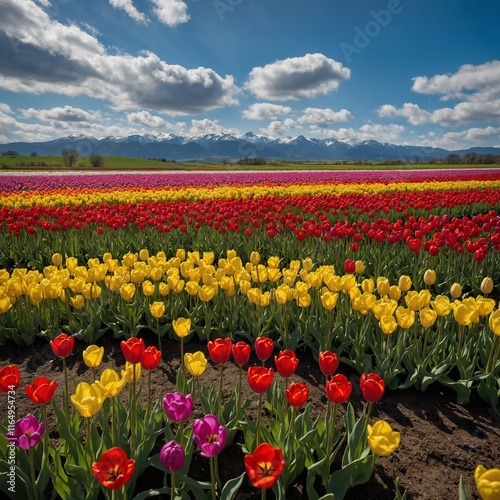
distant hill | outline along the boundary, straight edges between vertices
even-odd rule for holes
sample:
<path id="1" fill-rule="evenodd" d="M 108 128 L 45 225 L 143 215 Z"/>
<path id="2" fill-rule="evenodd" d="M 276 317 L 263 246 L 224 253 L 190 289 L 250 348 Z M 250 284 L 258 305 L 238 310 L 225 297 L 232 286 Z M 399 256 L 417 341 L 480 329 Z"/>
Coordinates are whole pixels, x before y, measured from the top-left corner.
<path id="1" fill-rule="evenodd" d="M 209 162 L 236 161 L 243 158 L 263 157 L 268 161 L 282 160 L 287 161 L 350 161 L 362 160 L 375 161 L 391 161 L 400 160 L 410 163 L 440 159 L 452 153 L 462 156 L 467 153 L 500 155 L 500 148 L 486 147 L 478 147 L 465 150 L 452 151 L 424 146 L 407 146 L 382 143 L 372 140 L 350 143 L 329 139 L 315 139 L 302 136 L 272 139 L 249 132 L 243 135 L 223 134 L 209 134 L 198 136 L 180 136 L 162 133 L 117 137 L 111 136 L 100 139 L 82 135 L 75 135 L 44 142 L 16 142 L 0 145 L 0 152 L 15 151 L 21 155 L 29 155 L 34 152 L 40 155 L 60 155 L 63 148 L 75 148 L 82 157 L 94 153 L 106 156 L 122 156 L 138 158 L 158 158 L 177 161 L 194 161 Z"/>

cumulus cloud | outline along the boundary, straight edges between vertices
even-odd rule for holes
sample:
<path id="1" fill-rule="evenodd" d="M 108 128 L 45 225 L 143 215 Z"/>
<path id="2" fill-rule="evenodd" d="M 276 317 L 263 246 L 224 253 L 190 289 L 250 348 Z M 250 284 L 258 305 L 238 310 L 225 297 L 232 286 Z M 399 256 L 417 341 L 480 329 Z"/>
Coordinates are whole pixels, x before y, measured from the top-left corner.
<path id="1" fill-rule="evenodd" d="M 127 117 L 128 122 L 132 124 L 142 125 L 151 128 L 162 128 L 167 127 L 168 123 L 160 117 L 152 115 L 150 112 L 144 110 L 139 112 L 129 113 Z"/>
<path id="2" fill-rule="evenodd" d="M 308 123 L 317 125 L 321 127 L 326 127 L 328 124 L 333 123 L 352 121 L 353 117 L 349 111 L 344 108 L 337 112 L 329 108 L 316 108 L 308 107 L 303 111 L 303 115 L 296 120 L 300 123 Z"/>
<path id="3" fill-rule="evenodd" d="M 220 124 L 218 119 L 212 120 L 208 119 L 204 119 L 200 120 L 193 119 L 191 122 L 191 126 L 189 132 L 193 135 L 216 134 L 227 134 L 231 133 L 236 134 L 240 134 L 239 130 L 232 128 L 227 128 L 221 125 Z"/>
<path id="4" fill-rule="evenodd" d="M 288 106 L 279 105 L 268 103 L 255 103 L 257 104 L 252 104 L 249 108 L 243 111 L 243 117 L 249 119 L 253 120 L 276 119 L 279 115 L 288 114 L 292 112 L 292 108 Z"/>
<path id="5" fill-rule="evenodd" d="M 109 2 L 114 8 L 123 10 L 134 20 L 139 23 L 143 24 L 147 24 L 148 20 L 145 14 L 139 12 L 133 4 L 132 0 L 109 0 Z"/>
<path id="6" fill-rule="evenodd" d="M 266 128 L 261 128 L 260 131 L 265 135 L 273 138 L 277 138 L 285 136 L 289 134 L 291 129 L 300 128 L 297 124 L 295 120 L 288 118 L 283 121 L 276 120 L 271 122 Z"/>
<path id="7" fill-rule="evenodd" d="M 340 141 L 351 143 L 369 140 L 375 140 L 379 142 L 387 142 L 391 143 L 398 142 L 401 134 L 405 131 L 405 127 L 395 124 L 381 125 L 383 124 L 364 124 L 357 131 L 353 128 L 341 128 L 337 130 L 323 130 L 323 133 L 328 136 Z"/>
<path id="8" fill-rule="evenodd" d="M 289 58 L 271 63 L 263 67 L 255 67 L 251 71 L 245 87 L 259 98 L 263 99 L 280 101 L 287 100 L 297 100 L 313 97 L 320 94 L 325 94 L 338 89 L 340 83 L 350 78 L 350 69 L 320 53 L 314 53 L 299 57 Z"/>
<path id="9" fill-rule="evenodd" d="M 404 105 L 399 109 L 392 105 L 387 104 L 380 107 L 377 112 L 380 117 L 387 117 L 400 116 L 406 118 L 412 125 L 419 125 L 431 122 L 432 113 L 421 109 L 418 105 L 410 103 L 404 103 Z"/>
<path id="10" fill-rule="evenodd" d="M 0 88 L 16 92 L 44 93 L 53 92 L 71 96 L 86 95 L 109 101 L 116 109 L 149 109 L 174 115 L 196 114 L 220 107 L 236 104 L 238 90 L 231 75 L 223 77 L 210 68 L 189 69 L 162 61 L 156 54 L 148 52 L 135 56 L 127 54 L 110 55 L 96 37 L 74 25 L 65 25 L 53 20 L 32 0 L 4 0 L 0 22 L 0 32 L 5 32 L 0 38 L 0 52 L 7 55 L 4 60 L 0 77 Z"/>
<path id="11" fill-rule="evenodd" d="M 188 8 L 186 3 L 181 0 L 150 0 L 153 5 L 153 12 L 160 22 L 170 27 L 174 27 L 180 24 L 185 23 L 190 19 L 190 15 L 188 13 Z"/>
<path id="12" fill-rule="evenodd" d="M 56 107 L 49 109 L 38 109 L 30 108 L 21 110 L 22 116 L 29 118 L 33 117 L 41 121 L 46 121 L 51 122 L 51 121 L 74 122 L 88 122 L 100 118 L 100 112 L 90 112 L 70 106 L 65 106 L 63 107 Z"/>

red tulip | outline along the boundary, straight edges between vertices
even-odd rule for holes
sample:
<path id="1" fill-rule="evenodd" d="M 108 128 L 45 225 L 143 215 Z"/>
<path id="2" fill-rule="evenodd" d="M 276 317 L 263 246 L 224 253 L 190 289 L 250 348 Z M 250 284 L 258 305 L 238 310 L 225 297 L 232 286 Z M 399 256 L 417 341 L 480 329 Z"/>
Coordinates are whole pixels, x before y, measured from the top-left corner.
<path id="1" fill-rule="evenodd" d="M 299 361 L 295 354 L 292 350 L 286 349 L 288 350 L 280 351 L 279 355 L 274 357 L 275 366 L 279 374 L 284 378 L 288 378 L 293 375 L 298 365 Z"/>
<path id="2" fill-rule="evenodd" d="M 318 360 L 320 369 L 325 376 L 328 376 L 334 373 L 337 369 L 339 364 L 339 360 L 337 354 L 330 351 L 324 351 L 319 353 Z"/>
<path id="3" fill-rule="evenodd" d="M 209 341 L 207 345 L 210 357 L 214 363 L 218 364 L 222 364 L 226 363 L 229 359 L 231 353 L 232 341 L 230 338 L 218 338 L 213 341 Z"/>
<path id="4" fill-rule="evenodd" d="M 286 396 L 287 400 L 292 407 L 300 408 L 305 404 L 308 398 L 309 394 L 309 389 L 307 385 L 303 383 L 295 383 L 291 382 L 286 390 Z"/>
<path id="5" fill-rule="evenodd" d="M 55 392 L 58 383 L 54 380 L 50 381 L 45 377 L 39 377 L 34 380 L 32 384 L 27 384 L 25 387 L 25 391 L 30 400 L 37 405 L 42 405 L 46 404 L 50 402 Z"/>
<path id="6" fill-rule="evenodd" d="M 92 471 L 100 484 L 109 489 L 121 489 L 131 478 L 135 469 L 135 460 L 128 458 L 124 450 L 118 447 L 114 447 L 105 452 L 101 457 L 99 461 L 92 464 Z"/>
<path id="7" fill-rule="evenodd" d="M 53 353 L 58 357 L 62 359 L 68 357 L 72 353 L 74 346 L 74 337 L 66 334 L 67 333 L 60 333 L 55 339 L 50 341 L 50 343 Z"/>
<path id="8" fill-rule="evenodd" d="M 375 373 L 368 374 L 362 374 L 360 378 L 360 388 L 364 398 L 368 402 L 375 403 L 379 401 L 383 395 L 385 389 L 385 385 L 384 381 L 381 376 Z"/>
<path id="9" fill-rule="evenodd" d="M 351 259 L 346 259 L 344 263 L 344 272 L 350 274 L 354 273 L 355 271 L 355 262 Z"/>
<path id="10" fill-rule="evenodd" d="M 273 380 L 274 374 L 274 370 L 271 368 L 267 368 L 260 366 L 253 366 L 248 368 L 247 376 L 249 384 L 252 390 L 257 393 L 262 393 L 267 391 L 271 384 Z"/>
<path id="11" fill-rule="evenodd" d="M 257 357 L 262 361 L 265 361 L 271 357 L 274 348 L 274 344 L 273 340 L 264 336 L 256 338 L 254 346 Z"/>
<path id="12" fill-rule="evenodd" d="M 131 337 L 126 341 L 121 341 L 121 348 L 125 358 L 129 363 L 136 364 L 140 363 L 145 349 L 144 339 L 135 337 Z"/>
<path id="13" fill-rule="evenodd" d="M 157 368 L 161 360 L 161 355 L 162 355 L 161 351 L 154 346 L 148 346 L 144 351 L 140 362 L 142 366 L 145 370 L 153 370 Z"/>
<path id="14" fill-rule="evenodd" d="M 251 346 L 245 342 L 240 341 L 232 345 L 232 353 L 234 360 L 237 364 L 241 366 L 247 363 L 249 359 L 251 352 Z"/>
<path id="15" fill-rule="evenodd" d="M 277 481 L 283 471 L 285 466 L 285 462 L 282 451 L 278 448 L 273 448 L 269 443 L 262 443 L 255 449 L 254 453 L 245 455 L 244 460 L 246 471 L 251 482 L 254 487 L 263 489 L 272 487 Z"/>
<path id="16" fill-rule="evenodd" d="M 348 399 L 351 393 L 352 389 L 352 383 L 347 379 L 345 375 L 341 374 L 336 374 L 329 380 L 327 380 L 325 385 L 326 389 L 327 396 L 330 401 L 336 404 L 341 404 L 345 403 Z"/>
<path id="17" fill-rule="evenodd" d="M 20 372 L 19 368 L 16 364 L 12 364 L 7 366 L 0 368 L 0 392 L 16 391 L 19 386 L 20 382 Z"/>

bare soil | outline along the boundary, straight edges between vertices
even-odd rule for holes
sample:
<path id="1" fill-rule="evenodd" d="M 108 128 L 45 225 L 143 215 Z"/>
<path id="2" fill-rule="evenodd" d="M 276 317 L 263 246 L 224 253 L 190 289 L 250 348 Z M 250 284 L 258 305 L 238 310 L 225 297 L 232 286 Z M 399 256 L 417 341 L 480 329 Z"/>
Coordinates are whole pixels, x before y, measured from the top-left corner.
<path id="1" fill-rule="evenodd" d="M 476 465 L 481 464 L 488 468 L 498 467 L 500 463 L 500 415 L 496 414 L 475 393 L 467 405 L 457 405 L 454 391 L 433 383 L 424 394 L 412 388 L 406 390 L 386 391 L 381 401 L 374 406 L 372 419 L 386 419 L 401 435 L 401 447 L 389 457 L 381 457 L 369 482 L 349 490 L 346 500 L 394 500 L 395 478 L 399 478 L 401 490 L 407 490 L 408 499 L 445 500 L 458 498 L 459 479 L 462 475 L 471 500 L 478 498 L 473 476 Z M 22 388 L 39 376 L 45 376 L 58 382 L 56 397 L 60 397 L 64 382 L 62 362 L 54 357 L 48 343 L 39 339 L 30 348 L 8 345 L 0 347 L 0 367 L 14 362 L 19 365 L 22 377 L 16 400 L 16 406 L 20 416 L 34 411 L 34 405 L 27 397 Z M 308 383 L 310 390 L 311 413 L 314 417 L 325 413 L 327 400 L 324 389 L 324 378 L 311 354 L 298 351 L 299 363 L 296 373 L 290 381 Z M 159 368 L 152 373 L 153 398 L 162 398 L 166 393 L 175 391 L 176 375 L 180 365 L 180 342 L 164 340 L 162 346 L 163 357 Z M 219 458 L 219 469 L 222 482 L 238 476 L 244 471 L 243 455 L 236 439 L 234 444 L 223 451 Z M 77 340 L 73 354 L 66 360 L 70 375 L 70 389 L 81 381 L 92 382 L 92 373 L 84 364 L 81 354 L 87 345 Z M 105 346 L 105 356 L 98 373 L 107 367 L 119 370 L 125 366 L 118 339 L 103 338 L 95 343 Z M 337 372 L 345 373 L 353 383 L 353 391 L 350 400 L 357 412 L 361 411 L 363 403 L 359 388 L 359 376 L 341 363 Z M 209 462 L 198 454 L 193 459 L 190 474 L 193 478 L 209 480 Z M 239 368 L 229 361 L 224 373 L 224 397 L 228 398 L 234 388 Z M 148 470 L 147 484 L 137 483 L 137 492 L 162 485 L 163 475 L 160 471 Z M 218 384 L 219 370 L 210 362 L 200 381 L 207 386 Z M 305 498 L 305 473 L 287 494 L 287 499 Z M 237 499 L 258 498 L 261 494 L 245 481 L 238 494 Z M 184 346 L 186 352 L 204 351 L 208 359 L 206 343 L 192 340 Z M 247 412 L 249 418 L 255 419 L 257 403 L 255 400 Z M 157 345 L 156 337 L 145 334 L 146 345 Z M 6 418 L 6 403 L 0 409 L 0 420 Z M 54 422 L 49 429 L 52 437 L 57 437 Z M 243 391 L 250 396 L 248 384 L 244 380 Z M 258 360 L 252 356 L 249 364 L 258 364 Z M 338 414 L 339 424 L 343 414 L 342 409 Z M 55 418 L 49 412 L 49 419 Z"/>

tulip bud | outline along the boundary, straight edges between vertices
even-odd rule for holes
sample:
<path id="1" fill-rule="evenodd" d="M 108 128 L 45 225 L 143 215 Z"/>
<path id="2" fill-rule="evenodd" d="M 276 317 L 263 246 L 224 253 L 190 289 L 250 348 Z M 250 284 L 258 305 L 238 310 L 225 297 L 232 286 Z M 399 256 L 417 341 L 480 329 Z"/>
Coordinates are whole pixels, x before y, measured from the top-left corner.
<path id="1" fill-rule="evenodd" d="M 258 252 L 254 251 L 250 253 L 250 260 L 251 264 L 255 266 L 258 265 L 261 259 L 260 255 Z"/>
<path id="2" fill-rule="evenodd" d="M 459 283 L 455 282 L 456 283 L 453 283 L 450 289 L 450 293 L 453 298 L 458 299 L 462 294 L 462 287 Z"/>
<path id="3" fill-rule="evenodd" d="M 494 285 L 493 281 L 491 277 L 485 277 L 482 281 L 480 289 L 483 294 L 486 295 L 490 294 L 493 290 Z"/>
<path id="4" fill-rule="evenodd" d="M 363 261 L 362 260 L 358 260 L 356 261 L 355 262 L 355 272 L 358 274 L 363 274 L 365 271 L 365 266 Z"/>
<path id="5" fill-rule="evenodd" d="M 429 269 L 425 271 L 424 276 L 424 283 L 428 286 L 430 286 L 434 284 L 436 280 L 436 273 L 434 270 L 430 269 Z"/>

